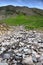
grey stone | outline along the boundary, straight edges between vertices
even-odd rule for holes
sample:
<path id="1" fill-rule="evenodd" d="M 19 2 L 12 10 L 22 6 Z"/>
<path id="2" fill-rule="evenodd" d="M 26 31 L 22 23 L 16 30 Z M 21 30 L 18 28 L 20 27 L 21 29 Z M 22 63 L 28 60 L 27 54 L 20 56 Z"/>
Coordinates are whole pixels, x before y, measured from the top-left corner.
<path id="1" fill-rule="evenodd" d="M 41 55 L 39 59 L 41 61 L 43 61 L 43 56 Z"/>
<path id="2" fill-rule="evenodd" d="M 6 63 L 0 63 L 0 65 L 9 65 Z"/>
<path id="3" fill-rule="evenodd" d="M 36 65 L 43 65 L 41 64 L 43 63 L 40 62 L 36 63 Z"/>
<path id="4" fill-rule="evenodd" d="M 34 63 L 37 63 L 37 60 L 34 54 L 32 54 L 32 59 Z"/>
<path id="5" fill-rule="evenodd" d="M 10 54 L 6 53 L 4 54 L 3 55 L 3 59 L 9 59 L 10 58 Z"/>
<path id="6" fill-rule="evenodd" d="M 19 60 L 22 61 L 22 55 L 18 53 L 15 55 L 15 60 Z"/>
<path id="7" fill-rule="evenodd" d="M 41 52 L 43 52 L 43 47 L 40 47 L 39 50 Z"/>
<path id="8" fill-rule="evenodd" d="M 30 56 L 25 58 L 24 58 L 22 62 L 24 65 L 26 64 L 27 65 L 33 65 L 32 57 Z"/>
<path id="9" fill-rule="evenodd" d="M 32 53 L 31 50 L 32 49 L 24 49 L 24 53 L 29 55 L 30 54 Z"/>

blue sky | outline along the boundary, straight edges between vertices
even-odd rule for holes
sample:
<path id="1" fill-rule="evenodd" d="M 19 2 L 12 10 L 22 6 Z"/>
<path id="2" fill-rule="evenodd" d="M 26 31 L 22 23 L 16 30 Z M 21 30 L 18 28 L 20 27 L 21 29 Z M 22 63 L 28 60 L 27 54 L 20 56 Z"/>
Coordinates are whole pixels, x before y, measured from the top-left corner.
<path id="1" fill-rule="evenodd" d="M 0 6 L 10 5 L 19 6 L 27 6 L 31 8 L 31 7 L 43 9 L 43 0 L 0 0 Z"/>

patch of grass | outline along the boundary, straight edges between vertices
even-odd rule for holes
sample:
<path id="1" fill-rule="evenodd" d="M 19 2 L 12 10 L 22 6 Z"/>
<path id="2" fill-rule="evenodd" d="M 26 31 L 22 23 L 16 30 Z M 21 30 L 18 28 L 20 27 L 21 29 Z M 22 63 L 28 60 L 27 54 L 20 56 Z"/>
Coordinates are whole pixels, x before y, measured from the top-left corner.
<path id="1" fill-rule="evenodd" d="M 2 21 L 9 25 L 24 25 L 26 29 L 42 29 L 43 31 L 43 16 L 37 16 L 39 15 L 35 16 L 29 16 L 19 15 L 15 17 L 11 17 L 3 20 Z"/>

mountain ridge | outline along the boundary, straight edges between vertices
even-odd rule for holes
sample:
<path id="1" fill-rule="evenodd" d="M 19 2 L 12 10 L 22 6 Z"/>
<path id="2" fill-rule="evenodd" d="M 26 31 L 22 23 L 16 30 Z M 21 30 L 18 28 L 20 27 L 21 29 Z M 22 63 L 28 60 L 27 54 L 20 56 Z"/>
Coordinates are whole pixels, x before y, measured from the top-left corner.
<path id="1" fill-rule="evenodd" d="M 6 16 L 15 14 L 20 15 L 18 14 L 29 15 L 39 15 L 43 16 L 43 10 L 35 8 L 31 8 L 24 6 L 20 7 L 22 6 L 18 6 L 8 5 L 6 6 L 4 6 L 0 7 L 0 15 L 5 15 Z"/>

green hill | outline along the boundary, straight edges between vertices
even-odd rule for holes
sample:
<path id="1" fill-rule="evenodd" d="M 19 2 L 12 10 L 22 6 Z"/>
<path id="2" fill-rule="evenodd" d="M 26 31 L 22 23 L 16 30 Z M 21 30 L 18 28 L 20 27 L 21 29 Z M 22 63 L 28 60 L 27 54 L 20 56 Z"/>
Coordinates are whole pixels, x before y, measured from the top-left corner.
<path id="1" fill-rule="evenodd" d="M 3 22 L 9 25 L 24 25 L 26 29 L 38 29 L 43 30 L 43 10 L 34 8 L 22 7 L 9 5 L 7 6 L 0 7 L 0 22 L 3 23 Z M 2 18 L 2 19 L 1 20 L 1 18 Z M 3 20 L 3 18 L 4 18 L 4 19 Z"/>

